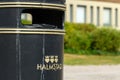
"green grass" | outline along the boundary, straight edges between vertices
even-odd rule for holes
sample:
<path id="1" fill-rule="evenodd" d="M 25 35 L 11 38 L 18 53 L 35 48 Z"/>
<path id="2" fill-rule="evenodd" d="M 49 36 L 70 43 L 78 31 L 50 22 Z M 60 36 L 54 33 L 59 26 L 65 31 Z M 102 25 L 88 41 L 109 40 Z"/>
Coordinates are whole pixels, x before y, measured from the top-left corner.
<path id="1" fill-rule="evenodd" d="M 66 54 L 65 52 L 64 57 L 64 64 L 69 65 L 111 65 L 120 64 L 120 55 L 118 56 L 105 56 L 101 55 L 103 56 L 95 55 L 85 55 L 71 54 Z"/>
<path id="2" fill-rule="evenodd" d="M 21 23 L 25 25 L 32 24 L 32 21 L 26 20 L 21 20 Z"/>

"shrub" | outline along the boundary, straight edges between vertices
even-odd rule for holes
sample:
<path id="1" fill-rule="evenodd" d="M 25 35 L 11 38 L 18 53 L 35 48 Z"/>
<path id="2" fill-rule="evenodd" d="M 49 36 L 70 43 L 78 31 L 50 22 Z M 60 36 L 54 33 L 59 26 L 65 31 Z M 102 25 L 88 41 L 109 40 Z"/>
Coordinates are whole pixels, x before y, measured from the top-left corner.
<path id="1" fill-rule="evenodd" d="M 95 50 L 109 51 L 113 52 L 113 51 L 117 52 L 115 51 L 119 51 L 120 45 L 120 35 L 119 31 L 113 29 L 107 28 L 104 28 L 100 29 L 96 29 L 96 30 L 92 32 L 92 39 L 91 48 Z"/>
<path id="2" fill-rule="evenodd" d="M 69 23 L 65 23 L 65 27 L 66 33 L 64 40 L 65 46 L 65 51 L 73 53 L 87 54 L 102 55 L 108 55 L 109 53 L 114 54 L 120 54 L 120 31 L 114 30 L 116 29 L 106 28 L 96 28 L 94 25 L 90 24 L 79 24 Z"/>
<path id="3" fill-rule="evenodd" d="M 66 34 L 65 37 L 65 49 L 70 49 L 75 51 L 72 52 L 79 52 L 79 50 L 88 50 L 90 48 L 91 44 L 91 39 L 89 35 L 91 35 L 89 33 L 93 31 L 94 29 L 95 31 L 95 26 L 90 24 L 79 24 L 69 23 L 65 23 Z"/>

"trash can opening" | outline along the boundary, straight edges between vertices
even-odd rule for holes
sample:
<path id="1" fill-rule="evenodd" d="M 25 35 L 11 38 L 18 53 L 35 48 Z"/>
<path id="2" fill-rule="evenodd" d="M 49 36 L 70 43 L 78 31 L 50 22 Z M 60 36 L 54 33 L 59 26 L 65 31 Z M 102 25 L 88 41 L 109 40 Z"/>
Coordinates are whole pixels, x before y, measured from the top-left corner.
<path id="1" fill-rule="evenodd" d="M 55 28 L 59 29 L 63 29 L 64 17 L 64 11 L 57 10 L 45 9 L 24 9 L 21 14 L 21 22 L 25 27 L 29 27 L 30 29 L 30 27 L 37 28 L 53 28 L 51 29 Z"/>
<path id="2" fill-rule="evenodd" d="M 29 13 L 22 13 L 21 16 L 21 20 L 22 24 L 27 25 L 33 24 L 32 23 L 32 15 Z"/>

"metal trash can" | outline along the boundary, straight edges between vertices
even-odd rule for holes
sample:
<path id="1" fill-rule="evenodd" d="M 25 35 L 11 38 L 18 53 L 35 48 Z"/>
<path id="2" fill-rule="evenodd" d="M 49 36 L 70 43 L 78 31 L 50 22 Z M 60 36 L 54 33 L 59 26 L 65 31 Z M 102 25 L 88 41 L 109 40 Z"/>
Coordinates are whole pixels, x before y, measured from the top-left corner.
<path id="1" fill-rule="evenodd" d="M 64 6 L 65 1 L 63 0 L 0 0 L 0 80 L 62 80 L 63 76 L 63 45 L 64 27 L 63 22 L 64 24 L 64 18 L 65 4 Z"/>

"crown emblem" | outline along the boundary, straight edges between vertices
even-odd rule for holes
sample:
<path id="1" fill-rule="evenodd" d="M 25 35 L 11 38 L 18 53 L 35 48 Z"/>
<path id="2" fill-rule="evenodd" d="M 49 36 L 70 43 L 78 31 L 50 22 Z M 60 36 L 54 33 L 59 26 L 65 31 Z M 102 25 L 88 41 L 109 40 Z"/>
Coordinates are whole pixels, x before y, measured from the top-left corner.
<path id="1" fill-rule="evenodd" d="M 49 56 L 45 56 L 45 62 L 48 63 L 49 63 L 50 59 L 49 60 Z"/>
<path id="2" fill-rule="evenodd" d="M 49 63 L 57 63 L 58 61 L 58 56 L 45 56 L 45 62 L 47 63 L 51 62 Z"/>
<path id="3" fill-rule="evenodd" d="M 55 56 L 55 61 L 57 64 L 58 60 L 58 56 Z"/>

